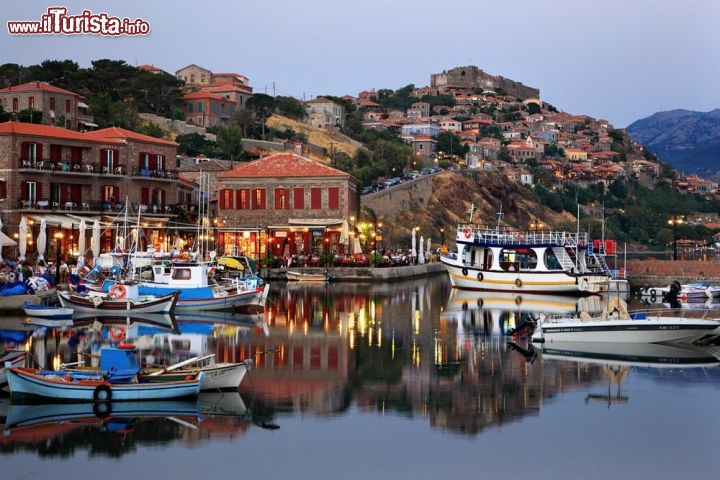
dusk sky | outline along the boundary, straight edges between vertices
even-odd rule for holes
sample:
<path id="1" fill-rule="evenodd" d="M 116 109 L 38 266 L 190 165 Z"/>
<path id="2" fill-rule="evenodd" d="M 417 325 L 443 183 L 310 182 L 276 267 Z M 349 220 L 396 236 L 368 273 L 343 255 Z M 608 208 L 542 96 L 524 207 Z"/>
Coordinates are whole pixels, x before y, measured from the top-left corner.
<path id="1" fill-rule="evenodd" d="M 362 90 L 399 89 L 411 83 L 418 87 L 430 84 L 430 74 L 460 66 L 474 65 L 493 75 L 500 75 L 539 89 L 543 100 L 568 113 L 607 119 L 618 128 L 657 112 L 681 108 L 705 112 L 720 107 L 720 64 L 717 60 L 720 43 L 720 2 L 716 0 L 688 0 L 681 2 L 662 2 L 655 0 L 607 0 L 600 2 L 569 0 L 511 0 L 496 3 L 472 0 L 366 0 L 359 2 L 336 0 L 297 0 L 251 1 L 233 0 L 160 2 L 148 0 L 43 2 L 28 0 L 3 3 L 0 63 L 37 64 L 47 59 L 70 59 L 85 67 L 98 58 L 121 59 L 132 65 L 153 64 L 170 73 L 194 63 L 216 72 L 235 72 L 247 76 L 255 92 L 310 99 L 320 95 L 355 95 Z M 66 6 L 70 15 L 79 15 L 84 11 L 147 21 L 152 29 L 148 35 L 113 37 L 89 34 L 73 35 L 10 35 L 5 22 L 22 20 L 39 21 L 50 6 Z"/>

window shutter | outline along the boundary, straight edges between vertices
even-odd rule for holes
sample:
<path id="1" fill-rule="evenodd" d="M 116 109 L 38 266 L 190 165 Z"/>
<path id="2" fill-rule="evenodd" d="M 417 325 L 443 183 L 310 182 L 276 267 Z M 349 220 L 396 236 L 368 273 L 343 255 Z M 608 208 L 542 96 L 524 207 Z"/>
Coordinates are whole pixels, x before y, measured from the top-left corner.
<path id="1" fill-rule="evenodd" d="M 147 205 L 149 202 L 149 188 L 147 187 L 142 187 L 141 190 L 141 203 Z"/>

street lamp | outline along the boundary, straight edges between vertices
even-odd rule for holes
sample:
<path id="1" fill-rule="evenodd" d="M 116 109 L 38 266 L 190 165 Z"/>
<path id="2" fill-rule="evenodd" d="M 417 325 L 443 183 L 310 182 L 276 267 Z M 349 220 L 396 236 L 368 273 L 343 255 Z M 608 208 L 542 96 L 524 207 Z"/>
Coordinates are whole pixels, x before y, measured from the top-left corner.
<path id="1" fill-rule="evenodd" d="M 445 233 L 444 228 L 442 228 L 440 229 L 441 237 L 441 246 L 444 247 L 445 245 Z"/>
<path id="2" fill-rule="evenodd" d="M 63 233 L 61 232 L 56 232 L 54 235 L 56 252 L 55 279 L 55 283 L 56 289 L 60 282 L 60 270 L 61 256 Z"/>
<path id="3" fill-rule="evenodd" d="M 381 247 L 382 236 L 382 232 L 381 228 L 383 227 L 383 223 L 382 222 L 378 222 L 376 226 L 376 234 L 375 238 L 376 242 L 376 247 L 377 251 L 380 251 Z"/>
<path id="4" fill-rule="evenodd" d="M 676 261 L 678 260 L 677 247 L 677 226 L 685 222 L 681 216 L 676 216 L 668 220 L 668 224 L 672 227 L 673 237 L 673 260 Z"/>
<path id="5" fill-rule="evenodd" d="M 531 230 L 535 233 L 544 226 L 541 221 L 536 220 L 534 221 L 532 221 L 530 225 Z"/>

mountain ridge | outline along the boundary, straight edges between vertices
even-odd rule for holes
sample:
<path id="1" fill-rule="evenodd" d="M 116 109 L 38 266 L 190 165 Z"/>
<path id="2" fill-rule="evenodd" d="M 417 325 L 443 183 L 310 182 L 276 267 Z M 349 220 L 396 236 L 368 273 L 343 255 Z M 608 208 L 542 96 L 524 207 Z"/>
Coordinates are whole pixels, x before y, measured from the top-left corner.
<path id="1" fill-rule="evenodd" d="M 643 145 L 658 156 L 659 160 L 672 166 L 677 170 L 687 173 L 693 173 L 705 177 L 716 179 L 720 178 L 720 107 L 707 112 L 680 109 L 658 112 L 648 117 L 636 121 L 629 125 L 626 130 L 629 136 L 636 142 Z"/>

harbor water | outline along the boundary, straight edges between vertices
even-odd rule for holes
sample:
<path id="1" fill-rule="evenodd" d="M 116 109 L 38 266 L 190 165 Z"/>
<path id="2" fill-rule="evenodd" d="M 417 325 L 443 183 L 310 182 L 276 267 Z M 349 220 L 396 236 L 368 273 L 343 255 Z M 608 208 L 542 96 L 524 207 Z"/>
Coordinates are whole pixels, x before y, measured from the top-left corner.
<path id="1" fill-rule="evenodd" d="M 714 346 L 640 346 L 618 349 L 611 346 L 552 348 L 508 335 L 532 315 L 600 310 L 607 299 L 504 295 L 453 291 L 445 275 L 403 282 L 273 284 L 264 315 L 190 315 L 178 320 L 178 330 L 170 332 L 143 324 L 141 319 L 95 319 L 57 329 L 27 322 L 25 318 L 0 318 L 4 346 L 24 342 L 32 350 L 31 361 L 44 366 L 78 360 L 77 352 L 94 352 L 104 342 L 119 340 L 136 344 L 143 363 L 171 363 L 202 354 L 215 354 L 218 361 L 254 361 L 238 392 L 202 393 L 199 400 L 114 404 L 109 412 L 94 412 L 92 407 L 52 403 L 26 404 L 0 396 L 0 461 L 3 479 L 102 477 L 107 480 L 133 478 L 396 479 L 708 479 L 720 476 L 715 450 L 720 415 L 714 405 L 720 394 L 720 351 Z M 696 306 L 713 314 L 714 303 Z M 647 307 L 632 298 L 630 308 Z"/>

